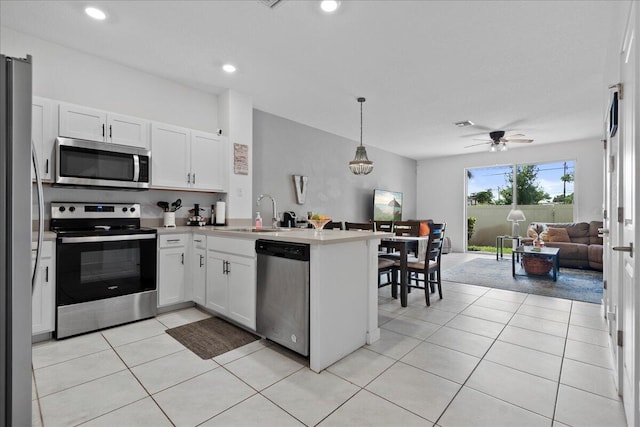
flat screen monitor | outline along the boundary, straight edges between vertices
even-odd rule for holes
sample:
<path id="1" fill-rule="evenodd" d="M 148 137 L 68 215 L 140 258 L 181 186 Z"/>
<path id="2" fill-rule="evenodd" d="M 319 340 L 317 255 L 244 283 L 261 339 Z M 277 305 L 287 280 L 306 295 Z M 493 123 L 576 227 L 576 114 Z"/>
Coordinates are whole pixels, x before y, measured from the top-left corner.
<path id="1" fill-rule="evenodd" d="M 374 191 L 374 213 L 373 215 L 374 221 L 398 221 L 402 220 L 402 207 L 403 203 L 402 199 L 403 195 L 402 192 L 398 192 L 376 189 Z"/>

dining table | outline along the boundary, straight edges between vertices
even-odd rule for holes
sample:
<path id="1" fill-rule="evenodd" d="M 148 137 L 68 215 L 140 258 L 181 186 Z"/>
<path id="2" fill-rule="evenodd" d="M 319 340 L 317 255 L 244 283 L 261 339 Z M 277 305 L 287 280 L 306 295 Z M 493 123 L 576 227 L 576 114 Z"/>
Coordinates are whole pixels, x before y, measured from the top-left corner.
<path id="1" fill-rule="evenodd" d="M 413 247 L 418 254 L 421 242 L 427 243 L 428 239 L 428 236 L 395 236 L 391 237 L 386 237 L 381 239 L 380 247 L 395 250 L 399 252 L 400 270 L 400 300 L 402 308 L 407 306 L 408 290 L 407 257 L 409 252 Z M 397 298 L 397 283 L 392 283 L 392 297 Z M 394 256 L 393 259 L 398 258 Z"/>

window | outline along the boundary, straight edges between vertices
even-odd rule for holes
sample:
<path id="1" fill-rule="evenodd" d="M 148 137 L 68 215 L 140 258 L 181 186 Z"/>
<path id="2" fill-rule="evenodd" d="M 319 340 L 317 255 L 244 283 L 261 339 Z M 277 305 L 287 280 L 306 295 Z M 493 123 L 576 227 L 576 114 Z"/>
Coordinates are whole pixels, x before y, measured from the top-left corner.
<path id="1" fill-rule="evenodd" d="M 521 225 L 521 235 L 525 234 L 526 226 L 532 222 L 573 222 L 574 184 L 575 162 L 567 160 L 558 162 L 498 166 L 482 168 L 467 169 L 467 228 L 468 246 L 494 246 L 496 235 L 511 233 L 511 224 L 505 219 L 516 197 L 519 208 L 525 213 L 527 221 Z M 516 173 L 516 195 L 513 191 L 513 179 L 514 169 Z"/>

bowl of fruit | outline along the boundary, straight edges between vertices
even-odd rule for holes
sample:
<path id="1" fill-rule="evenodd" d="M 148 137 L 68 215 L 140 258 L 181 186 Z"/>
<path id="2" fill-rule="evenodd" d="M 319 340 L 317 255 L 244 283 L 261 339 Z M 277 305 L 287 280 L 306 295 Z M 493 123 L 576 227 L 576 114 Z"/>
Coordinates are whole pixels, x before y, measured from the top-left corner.
<path id="1" fill-rule="evenodd" d="M 311 216 L 311 217 L 308 221 L 312 224 L 316 232 L 321 231 L 326 224 L 331 221 L 331 218 L 323 215 L 315 214 Z"/>

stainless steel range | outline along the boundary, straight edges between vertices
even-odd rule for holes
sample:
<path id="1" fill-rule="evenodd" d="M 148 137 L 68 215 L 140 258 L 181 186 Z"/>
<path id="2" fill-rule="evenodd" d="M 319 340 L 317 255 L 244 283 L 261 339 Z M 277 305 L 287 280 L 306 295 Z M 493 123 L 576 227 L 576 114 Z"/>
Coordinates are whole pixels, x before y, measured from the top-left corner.
<path id="1" fill-rule="evenodd" d="M 154 316 L 157 311 L 156 268 L 156 245 L 157 235 L 155 229 L 140 227 L 140 205 L 128 203 L 97 203 L 51 202 L 51 230 L 56 232 L 56 338 L 62 338 Z"/>

